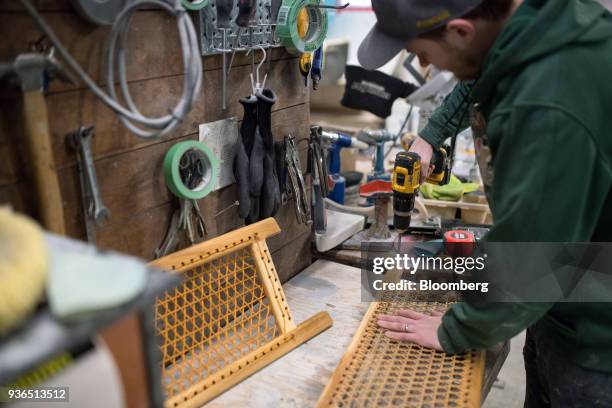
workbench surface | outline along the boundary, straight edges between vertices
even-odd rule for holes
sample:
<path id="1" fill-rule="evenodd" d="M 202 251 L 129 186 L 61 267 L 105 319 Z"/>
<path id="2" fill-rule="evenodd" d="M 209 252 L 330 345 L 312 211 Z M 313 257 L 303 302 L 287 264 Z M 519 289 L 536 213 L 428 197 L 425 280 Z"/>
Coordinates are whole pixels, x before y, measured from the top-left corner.
<path id="1" fill-rule="evenodd" d="M 361 281 L 361 272 L 359 268 L 324 260 L 318 260 L 283 286 L 294 319 L 297 325 L 319 311 L 327 311 L 333 319 L 333 326 L 245 380 L 209 403 L 206 407 L 223 408 L 230 406 L 251 407 L 314 407 L 319 397 L 345 352 L 370 303 L 361 301 L 360 285 Z M 487 394 L 508 353 L 508 343 L 488 350 L 483 387 L 483 398 Z"/>

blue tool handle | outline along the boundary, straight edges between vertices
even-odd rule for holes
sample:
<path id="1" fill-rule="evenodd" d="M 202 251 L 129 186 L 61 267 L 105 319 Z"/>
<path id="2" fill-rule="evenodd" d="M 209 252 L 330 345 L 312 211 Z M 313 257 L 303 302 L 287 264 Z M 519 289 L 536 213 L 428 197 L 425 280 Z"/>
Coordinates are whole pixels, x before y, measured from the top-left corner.
<path id="1" fill-rule="evenodd" d="M 312 72 L 313 72 L 319 76 L 320 79 L 322 73 L 323 59 L 323 54 L 322 47 L 319 47 L 315 52 L 313 58 L 312 68 Z"/>
<path id="2" fill-rule="evenodd" d="M 322 45 L 314 52 L 311 71 L 310 74 L 312 79 L 313 85 L 313 89 L 316 90 L 320 81 L 322 77 L 323 61 L 323 56 Z"/>
<path id="3" fill-rule="evenodd" d="M 376 158 L 374 171 L 377 173 L 384 173 L 384 147 L 385 143 L 383 142 L 379 142 L 376 146 Z"/>
<path id="4" fill-rule="evenodd" d="M 330 174 L 337 174 L 340 172 L 341 164 L 340 151 L 343 147 L 338 144 L 334 144 L 333 148 L 330 150 L 329 159 L 329 166 L 328 166 Z"/>

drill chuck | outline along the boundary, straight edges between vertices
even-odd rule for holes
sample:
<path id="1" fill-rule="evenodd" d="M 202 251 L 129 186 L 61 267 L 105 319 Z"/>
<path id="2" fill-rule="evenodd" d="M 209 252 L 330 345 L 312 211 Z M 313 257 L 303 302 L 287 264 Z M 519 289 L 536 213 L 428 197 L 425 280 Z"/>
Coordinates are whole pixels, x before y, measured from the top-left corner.
<path id="1" fill-rule="evenodd" d="M 393 224 L 396 230 L 403 232 L 408 230 L 410 226 L 411 219 L 411 215 L 414 208 L 415 194 L 404 194 L 395 192 L 393 198 L 393 207 L 394 211 Z"/>

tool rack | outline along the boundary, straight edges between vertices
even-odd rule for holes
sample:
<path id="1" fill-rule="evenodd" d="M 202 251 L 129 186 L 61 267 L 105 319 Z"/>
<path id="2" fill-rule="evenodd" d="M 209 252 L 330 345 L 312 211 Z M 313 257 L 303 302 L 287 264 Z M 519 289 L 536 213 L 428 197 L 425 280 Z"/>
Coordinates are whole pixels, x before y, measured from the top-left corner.
<path id="1" fill-rule="evenodd" d="M 271 0 L 259 0 L 257 3 L 257 9 L 255 15 L 255 24 L 248 27 L 240 27 L 235 22 L 235 17 L 239 11 L 237 3 L 232 11 L 230 28 L 227 29 L 217 28 L 216 20 L 216 0 L 210 0 L 209 5 L 198 12 L 197 20 L 199 27 L 199 31 L 201 42 L 201 51 L 203 56 L 232 52 L 238 52 L 247 51 L 254 47 L 261 46 L 266 48 L 280 46 L 280 41 L 275 35 L 273 28 L 275 25 L 276 17 L 273 13 Z M 225 46 L 224 43 L 224 30 L 225 32 Z"/>

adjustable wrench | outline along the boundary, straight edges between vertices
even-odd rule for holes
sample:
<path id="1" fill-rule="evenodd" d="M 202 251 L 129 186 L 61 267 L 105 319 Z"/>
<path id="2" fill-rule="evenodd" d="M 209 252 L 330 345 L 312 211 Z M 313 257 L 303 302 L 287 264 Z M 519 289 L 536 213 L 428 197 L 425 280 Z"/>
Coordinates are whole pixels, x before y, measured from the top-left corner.
<path id="1" fill-rule="evenodd" d="M 96 226 L 101 225 L 103 221 L 109 219 L 111 214 L 102 201 L 98 185 L 91 147 L 91 139 L 93 136 L 93 126 L 91 127 L 82 127 L 78 130 L 68 135 L 69 141 L 76 152 L 77 160 L 77 164 L 81 185 L 84 212 L 88 239 L 91 242 L 95 242 L 95 232 L 91 223 L 92 219 Z"/>

